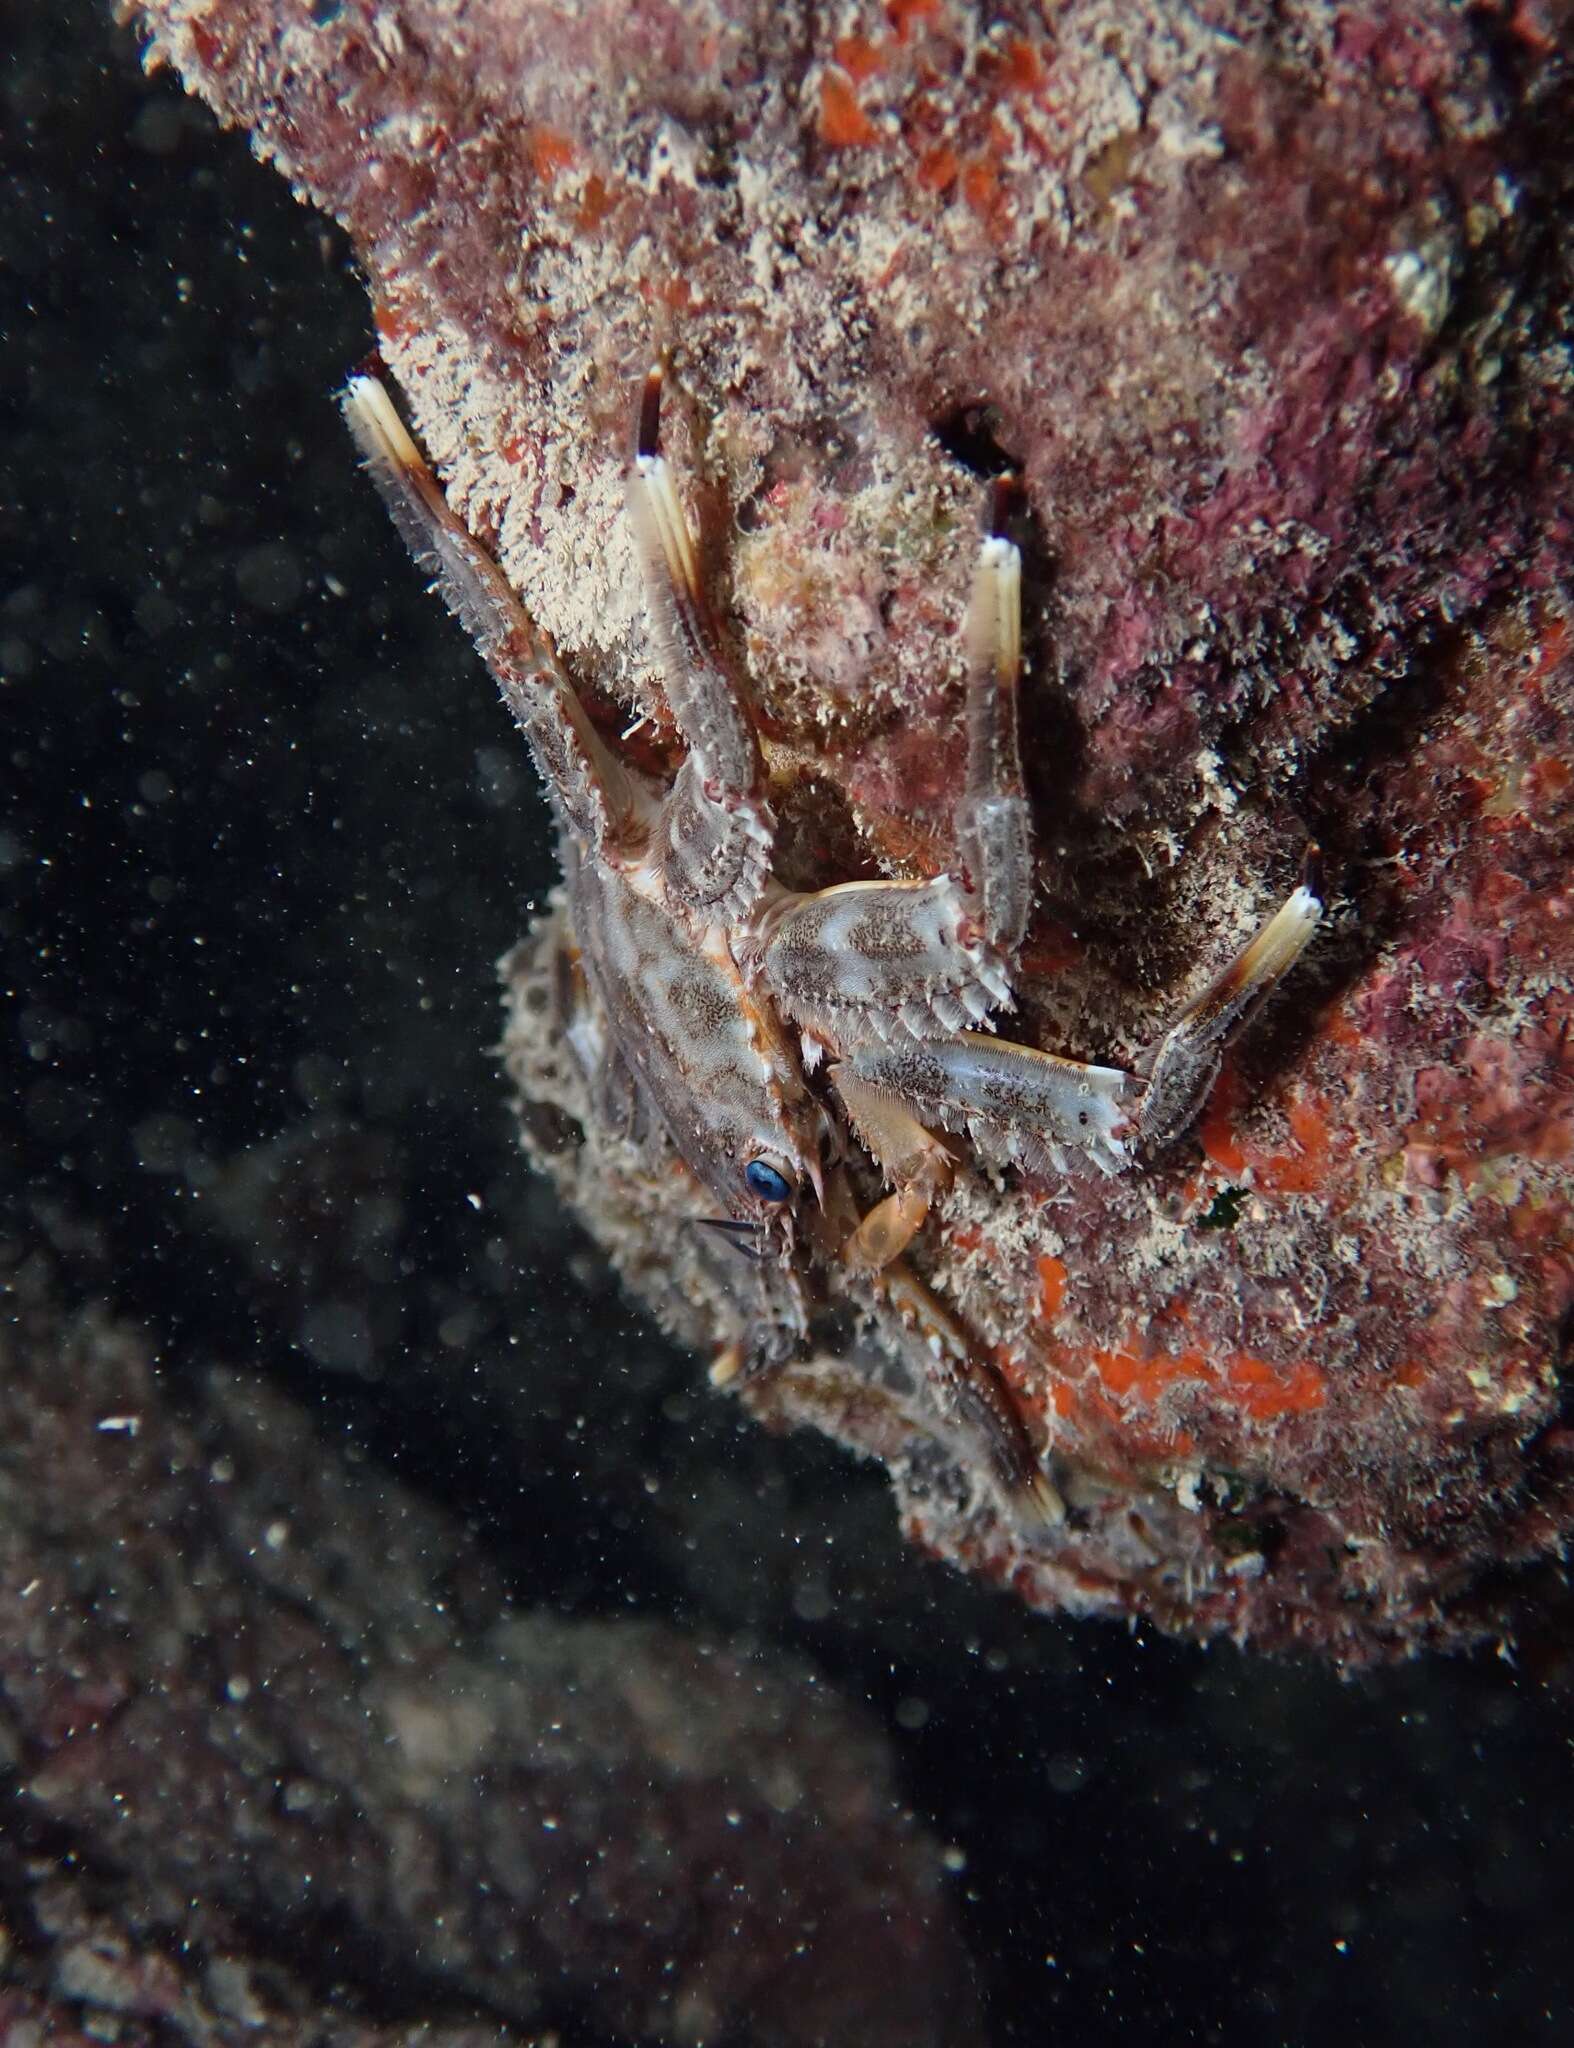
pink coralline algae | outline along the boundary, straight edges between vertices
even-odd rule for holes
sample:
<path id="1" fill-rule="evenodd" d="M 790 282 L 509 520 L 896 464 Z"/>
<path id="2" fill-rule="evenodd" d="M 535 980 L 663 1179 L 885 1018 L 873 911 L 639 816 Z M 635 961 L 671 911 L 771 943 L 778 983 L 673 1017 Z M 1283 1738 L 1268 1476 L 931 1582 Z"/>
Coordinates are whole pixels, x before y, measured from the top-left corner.
<path id="1" fill-rule="evenodd" d="M 670 766 L 674 730 L 651 665 L 621 494 L 630 394 L 655 351 L 670 352 L 671 445 L 733 652 L 753 677 L 793 885 L 943 869 L 962 757 L 958 623 L 981 471 L 1019 464 L 1033 511 L 1023 749 L 1037 816 L 1037 893 L 1011 1034 L 1045 1048 L 1126 1067 L 1285 890 L 1308 835 L 1325 849 L 1334 916 L 1279 1006 L 1236 1047 L 1196 1129 L 1145 1172 L 1113 1180 L 989 1177 L 968 1157 L 912 1258 L 1012 1389 L 1070 1510 L 1054 1532 L 1024 1532 L 949 1458 L 877 1326 L 830 1318 L 807 1356 L 743 1391 L 767 1419 L 813 1423 L 886 1462 L 914 1539 L 1048 1607 L 1147 1615 L 1168 1629 L 1360 1658 L 1510 1635 L 1535 1586 L 1523 1568 L 1560 1551 L 1574 1498 L 1563 1376 L 1574 1273 L 1571 999 L 1574 653 L 1569 644 L 1571 414 L 1569 9 L 1540 0 L 1467 10 L 1399 4 L 962 6 L 585 5 L 157 0 L 139 9 L 152 49 L 350 232 L 371 284 L 382 351 L 454 506 L 493 550 L 613 740 L 638 717 L 640 760 Z M 529 1143 L 636 1286 L 696 1346 L 739 1339 L 748 1292 L 670 1226 L 689 1194 L 674 1160 L 620 1154 L 543 1020 L 543 938 L 517 959 L 510 1051 Z"/>

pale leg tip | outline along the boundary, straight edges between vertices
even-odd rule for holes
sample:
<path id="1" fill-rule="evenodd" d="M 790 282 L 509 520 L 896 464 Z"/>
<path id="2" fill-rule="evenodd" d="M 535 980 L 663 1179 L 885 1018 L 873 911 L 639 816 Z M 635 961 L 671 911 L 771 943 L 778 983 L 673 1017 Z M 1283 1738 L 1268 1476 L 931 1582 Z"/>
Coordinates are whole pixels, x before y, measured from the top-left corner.
<path id="1" fill-rule="evenodd" d="M 743 1350 L 741 1345 L 735 1342 L 724 1346 L 713 1359 L 708 1372 L 709 1384 L 719 1389 L 730 1385 L 741 1376 L 743 1365 Z"/>
<path id="2" fill-rule="evenodd" d="M 1020 1500 L 1028 1520 L 1035 1526 L 1047 1531 L 1056 1530 L 1065 1524 L 1067 1511 L 1063 1497 L 1042 1469 L 1035 1469 L 1024 1481 L 1020 1490 Z"/>

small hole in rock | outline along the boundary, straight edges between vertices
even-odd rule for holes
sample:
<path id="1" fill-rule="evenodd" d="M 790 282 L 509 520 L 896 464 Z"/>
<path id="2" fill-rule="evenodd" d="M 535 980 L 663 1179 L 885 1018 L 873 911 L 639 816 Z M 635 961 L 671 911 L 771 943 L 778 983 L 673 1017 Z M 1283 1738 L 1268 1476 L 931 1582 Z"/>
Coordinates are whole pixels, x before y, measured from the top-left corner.
<path id="1" fill-rule="evenodd" d="M 957 406 L 932 422 L 931 430 L 944 451 L 977 478 L 987 479 L 1022 467 L 1020 460 L 1005 449 L 998 438 L 1000 419 L 994 407 L 983 401 L 973 401 Z"/>

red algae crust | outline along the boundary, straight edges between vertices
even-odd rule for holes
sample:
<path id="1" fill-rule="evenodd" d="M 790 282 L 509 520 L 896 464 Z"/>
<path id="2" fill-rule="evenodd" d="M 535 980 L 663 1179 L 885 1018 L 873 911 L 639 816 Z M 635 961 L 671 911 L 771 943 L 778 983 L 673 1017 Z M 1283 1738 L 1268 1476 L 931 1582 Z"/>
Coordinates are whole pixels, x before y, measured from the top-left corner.
<path id="1" fill-rule="evenodd" d="M 972 7 L 931 0 L 865 6 L 590 4 L 157 0 L 138 9 L 151 49 L 349 232 L 369 278 L 383 351 L 443 479 L 614 732 L 645 713 L 657 758 L 671 731 L 645 644 L 620 488 L 632 385 L 657 349 L 672 354 L 672 447 L 734 651 L 755 679 L 794 885 L 944 866 L 960 750 L 958 626 L 982 470 L 1019 463 L 1031 503 L 1024 747 L 1039 820 L 1039 897 L 1012 1035 L 1080 1057 L 1128 1062 L 1284 891 L 1308 835 L 1325 848 L 1334 914 L 1282 1001 L 1234 1053 L 1195 1133 L 1143 1175 L 1062 1185 L 962 1174 L 916 1261 L 987 1347 L 1045 1440 L 1073 1512 L 1053 1538 L 1028 1538 L 967 1488 L 937 1484 L 912 1424 L 831 1360 L 753 1391 L 762 1413 L 816 1424 L 886 1460 L 916 1539 L 1042 1605 L 1150 1616 L 1166 1628 L 1361 1658 L 1511 1636 L 1535 1583 L 1521 1568 L 1561 1552 L 1574 1483 L 1563 1377 L 1574 1274 L 1571 1002 L 1574 658 L 1569 641 L 1572 305 L 1564 220 L 1574 174 L 1570 9 L 1542 0 L 1466 10 L 1422 4 Z M 702 1277 L 662 1276 L 634 1246 L 663 1203 L 612 1172 L 593 1182 L 561 1147 L 547 1162 L 637 1283 L 694 1342 L 726 1338 L 730 1308 Z M 546 1070 L 514 1046 L 527 1094 Z"/>

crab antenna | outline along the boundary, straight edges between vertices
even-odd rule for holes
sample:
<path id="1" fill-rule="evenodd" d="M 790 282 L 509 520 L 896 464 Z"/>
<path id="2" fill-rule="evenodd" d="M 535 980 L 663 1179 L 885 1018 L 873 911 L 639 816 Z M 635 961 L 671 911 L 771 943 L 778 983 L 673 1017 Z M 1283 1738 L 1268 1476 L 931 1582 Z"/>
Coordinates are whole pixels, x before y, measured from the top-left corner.
<path id="1" fill-rule="evenodd" d="M 726 1217 L 705 1217 L 693 1219 L 697 1225 L 723 1233 L 758 1234 L 763 1226 L 755 1220 Z"/>

